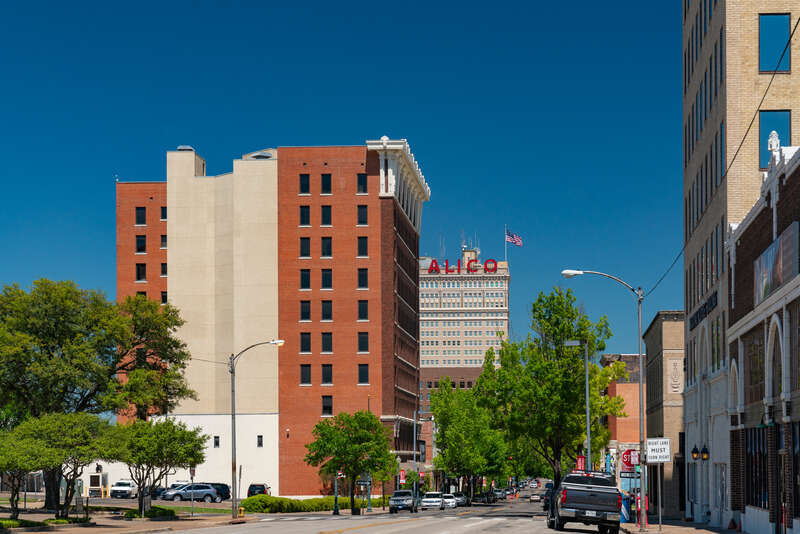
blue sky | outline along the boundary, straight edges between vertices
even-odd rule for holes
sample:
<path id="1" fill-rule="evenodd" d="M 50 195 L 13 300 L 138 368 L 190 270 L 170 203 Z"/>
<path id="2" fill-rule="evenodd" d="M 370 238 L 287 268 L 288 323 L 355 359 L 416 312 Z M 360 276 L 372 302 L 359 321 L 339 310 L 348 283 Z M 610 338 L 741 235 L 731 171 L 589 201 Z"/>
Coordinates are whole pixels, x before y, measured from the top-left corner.
<path id="1" fill-rule="evenodd" d="M 385 135 L 408 139 L 432 190 L 432 200 L 424 207 L 421 252 L 438 256 L 441 236 L 449 257 L 456 258 L 462 235 L 479 240 L 484 257 L 502 257 L 504 224 L 525 238 L 524 248 L 510 250 L 512 277 L 512 328 L 516 337 L 527 334 L 532 300 L 558 283 L 573 288 L 591 317 L 608 314 L 613 332 L 608 351 L 636 352 L 635 300 L 622 287 L 596 276 L 562 280 L 560 270 L 570 267 L 606 271 L 649 289 L 671 262 L 682 246 L 681 89 L 681 6 L 671 2 L 586 2 L 454 3 L 304 3 L 293 6 L 238 2 L 230 9 L 216 3 L 13 3 L 0 9 L 0 123 L 5 134 L 0 142 L 0 169 L 5 197 L 0 230 L 5 259 L 0 265 L 0 282 L 28 284 L 38 277 L 75 280 L 81 285 L 115 293 L 114 175 L 124 180 L 163 180 L 166 150 L 190 143 L 207 159 L 209 174 L 228 172 L 232 159 L 258 148 L 293 145 L 356 144 Z M 682 308 L 682 260 L 645 303 L 644 329 L 658 309 Z"/>

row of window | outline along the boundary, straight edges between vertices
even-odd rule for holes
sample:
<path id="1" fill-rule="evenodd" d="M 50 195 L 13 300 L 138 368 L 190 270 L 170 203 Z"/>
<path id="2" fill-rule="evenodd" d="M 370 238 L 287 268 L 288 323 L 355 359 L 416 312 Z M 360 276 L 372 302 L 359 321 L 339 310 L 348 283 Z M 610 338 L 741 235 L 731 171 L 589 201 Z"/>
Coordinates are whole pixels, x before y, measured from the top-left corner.
<path id="1" fill-rule="evenodd" d="M 332 251 L 332 237 L 320 237 L 320 257 L 325 258 L 330 258 L 333 256 Z M 368 257 L 368 237 L 364 236 L 357 236 L 357 257 Z M 300 237 L 300 258 L 311 258 L 311 238 L 307 237 Z"/>
<path id="2" fill-rule="evenodd" d="M 161 291 L 160 294 L 160 298 L 161 304 L 166 304 L 167 302 L 167 291 Z M 136 294 L 142 296 L 146 298 L 148 296 L 146 291 L 137 291 Z"/>
<path id="3" fill-rule="evenodd" d="M 310 205 L 301 205 L 299 208 L 299 226 L 311 226 L 311 222 Z M 320 226 L 332 226 L 332 206 L 328 205 L 322 205 L 320 215 Z M 364 226 L 368 225 L 368 209 L 367 205 L 357 205 L 357 224 L 360 226 Z"/>
<path id="4" fill-rule="evenodd" d="M 455 327 L 464 326 L 503 326 L 504 321 L 497 320 L 475 321 L 474 320 L 468 321 L 448 321 L 444 320 L 432 321 L 423 321 L 419 322 L 421 327 L 439 327 L 450 326 Z"/>
<path id="5" fill-rule="evenodd" d="M 439 381 L 426 381 L 426 385 L 428 389 L 438 389 L 439 385 Z M 465 381 L 461 380 L 463 381 L 459 381 L 458 386 L 459 389 L 465 389 Z M 474 382 L 470 381 L 466 381 L 466 388 L 472 388 Z M 420 389 L 423 389 L 423 384 L 424 383 L 420 382 Z"/>
<path id="6" fill-rule="evenodd" d="M 495 307 L 500 308 L 504 307 L 504 300 L 496 301 L 488 301 L 484 302 L 478 301 L 466 301 L 462 302 L 460 301 L 446 302 L 434 302 L 422 301 L 420 304 L 421 307 L 430 308 L 470 308 L 468 307 L 476 308 Z"/>
<path id="7" fill-rule="evenodd" d="M 490 336 L 495 335 L 499 332 L 490 330 L 484 331 L 457 331 L 459 330 L 451 331 L 426 331 L 421 331 L 421 337 L 461 337 L 462 335 L 465 337 L 469 337 Z"/>
<path id="8" fill-rule="evenodd" d="M 686 46 L 684 50 L 684 93 L 691 82 L 691 78 L 694 73 L 695 65 L 699 60 L 705 37 L 709 28 L 713 13 L 713 9 L 711 4 L 712 0 L 701 0 L 700 8 L 695 17 L 695 21 L 691 29 L 688 33 L 688 38 Z M 689 8 L 689 0 L 686 0 L 684 11 L 684 20 Z M 716 7 L 717 0 L 713 0 L 713 7 Z M 722 38 L 719 43 L 723 43 Z"/>
<path id="9" fill-rule="evenodd" d="M 482 318 L 489 317 L 499 317 L 507 319 L 509 313 L 505 312 L 494 312 L 490 311 L 482 312 L 470 312 L 466 311 L 454 312 L 436 310 L 432 311 L 426 312 L 420 314 L 420 317 L 437 319 L 438 318 L 469 318 L 478 317 Z"/>
<path id="10" fill-rule="evenodd" d="M 688 268 L 685 272 L 684 286 L 685 290 L 685 300 L 689 310 L 704 301 L 711 290 L 725 271 L 724 244 L 724 218 L 714 228 L 694 258 L 690 260 Z"/>
<path id="11" fill-rule="evenodd" d="M 135 240 L 135 252 L 138 254 L 143 254 L 147 252 L 147 235 L 136 235 Z M 167 249 L 167 236 L 163 234 L 160 237 L 160 249 Z"/>
<path id="12" fill-rule="evenodd" d="M 720 88 L 724 82 L 724 55 L 722 43 L 724 38 L 723 30 L 720 30 L 720 38 L 719 43 L 715 43 L 712 54 L 709 58 L 709 64 L 700 81 L 695 97 L 695 101 L 688 115 L 688 119 L 684 126 L 684 167 L 688 166 L 690 160 L 705 128 L 705 123 L 711 114 L 718 97 Z"/>
<path id="13" fill-rule="evenodd" d="M 321 353 L 333 353 L 333 332 L 321 332 Z M 310 354 L 312 351 L 312 335 L 308 332 L 300 332 L 300 353 L 306 353 Z M 358 332 L 357 337 L 358 343 L 357 353 L 369 353 L 369 332 Z"/>
<path id="14" fill-rule="evenodd" d="M 321 269 L 320 276 L 320 289 L 333 289 L 332 284 L 332 269 Z M 357 289 L 368 289 L 368 268 L 357 268 Z M 300 290 L 311 290 L 311 269 L 300 269 Z"/>
<path id="15" fill-rule="evenodd" d="M 321 364 L 321 379 L 320 384 L 325 385 L 333 385 L 333 364 Z M 300 364 L 300 385 L 312 385 L 312 368 L 311 364 Z M 369 385 L 369 364 L 357 364 L 358 376 L 358 385 Z"/>
<path id="16" fill-rule="evenodd" d="M 709 319 L 709 333 L 711 353 L 709 362 L 701 362 L 699 358 L 700 354 L 698 349 L 699 345 L 699 341 L 696 337 L 688 342 L 685 347 L 685 361 L 686 385 L 692 385 L 696 383 L 700 374 L 706 371 L 714 372 L 727 366 L 726 345 L 726 332 L 725 311 L 713 318 Z M 703 366 L 708 364 L 708 368 Z"/>
<path id="17" fill-rule="evenodd" d="M 147 207 L 135 207 L 135 226 L 146 226 L 147 222 Z M 167 206 L 160 206 L 160 221 L 167 221 Z"/>
<path id="18" fill-rule="evenodd" d="M 429 365 L 433 366 L 444 365 L 483 365 L 483 359 L 464 359 L 462 364 L 462 359 L 456 360 L 442 360 L 443 363 L 441 365 L 439 359 L 434 360 L 422 360 L 420 365 Z M 449 362 L 456 362 L 454 363 L 447 363 Z"/>
<path id="19" fill-rule="evenodd" d="M 328 173 L 319 174 L 318 189 L 320 194 L 327 195 L 332 194 L 332 174 Z M 299 174 L 299 194 L 303 195 L 311 193 L 311 174 Z M 356 194 L 367 194 L 367 174 L 357 174 L 356 189 Z"/>
<path id="20" fill-rule="evenodd" d="M 435 292 L 431 293 L 421 293 L 420 298 L 434 299 L 439 298 L 459 298 L 462 296 L 466 298 L 479 298 L 483 297 L 492 298 L 500 298 L 505 296 L 505 292 L 468 292 L 462 293 L 452 292 L 454 293 L 446 292 L 438 293 Z"/>
<path id="21" fill-rule="evenodd" d="M 320 303 L 320 321 L 333 321 L 333 308 L 331 300 L 322 300 Z M 311 307 L 311 301 L 307 300 L 300 301 L 300 321 L 311 321 L 312 310 Z M 369 320 L 369 304 L 367 300 L 358 300 L 358 306 L 357 319 L 360 321 L 365 321 Z"/>
<path id="22" fill-rule="evenodd" d="M 694 230 L 699 224 L 706 210 L 711 203 L 715 193 L 726 176 L 725 141 L 725 123 L 721 122 L 719 130 L 715 135 L 713 141 L 701 162 L 694 180 L 684 199 L 684 218 L 685 240 L 688 241 Z"/>
<path id="23" fill-rule="evenodd" d="M 135 282 L 147 282 L 147 263 L 135 263 Z M 167 277 L 167 263 L 160 263 L 160 277 Z"/>
<path id="24" fill-rule="evenodd" d="M 444 281 L 440 282 L 436 281 L 423 281 L 419 284 L 421 288 L 450 288 L 473 287 L 506 287 L 505 281 L 499 280 L 490 280 L 486 281 L 476 280 L 466 280 L 464 281 Z"/>

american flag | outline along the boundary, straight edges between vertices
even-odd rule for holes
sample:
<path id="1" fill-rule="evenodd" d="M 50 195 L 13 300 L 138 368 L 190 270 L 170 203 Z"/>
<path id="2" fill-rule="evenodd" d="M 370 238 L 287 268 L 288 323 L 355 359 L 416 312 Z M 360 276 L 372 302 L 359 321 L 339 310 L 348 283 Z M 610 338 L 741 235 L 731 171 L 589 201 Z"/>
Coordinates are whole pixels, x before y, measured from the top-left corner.
<path id="1" fill-rule="evenodd" d="M 510 243 L 517 246 L 522 246 L 523 244 L 522 238 L 517 234 L 513 233 L 506 229 L 506 242 Z"/>

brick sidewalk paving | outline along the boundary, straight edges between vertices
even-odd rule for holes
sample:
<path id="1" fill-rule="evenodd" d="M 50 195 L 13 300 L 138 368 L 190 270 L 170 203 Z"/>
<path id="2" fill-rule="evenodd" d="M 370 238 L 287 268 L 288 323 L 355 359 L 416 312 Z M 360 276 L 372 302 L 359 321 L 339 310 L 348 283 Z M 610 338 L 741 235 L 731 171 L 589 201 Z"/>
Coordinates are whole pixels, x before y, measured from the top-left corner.
<path id="1" fill-rule="evenodd" d="M 675 520 L 663 520 L 662 534 L 729 534 L 735 531 L 713 527 L 706 525 Z M 627 534 L 639 534 L 639 529 L 638 524 L 634 523 L 622 523 L 620 529 Z M 658 523 L 650 521 L 646 531 L 648 534 L 659 533 L 659 528 Z"/>

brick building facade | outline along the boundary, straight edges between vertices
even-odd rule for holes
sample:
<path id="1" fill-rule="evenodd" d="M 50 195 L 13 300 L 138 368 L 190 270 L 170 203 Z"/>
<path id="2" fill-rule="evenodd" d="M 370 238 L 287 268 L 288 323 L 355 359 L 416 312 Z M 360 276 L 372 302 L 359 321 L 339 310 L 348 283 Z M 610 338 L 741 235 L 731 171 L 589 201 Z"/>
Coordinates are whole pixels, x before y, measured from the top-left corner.
<path id="1" fill-rule="evenodd" d="M 800 493 L 798 486 L 800 471 L 800 348 L 800 277 L 798 273 L 798 255 L 800 208 L 800 148 L 782 147 L 776 133 L 770 139 L 771 155 L 768 171 L 764 173 L 760 196 L 750 211 L 732 233 L 729 243 L 731 325 L 728 330 L 727 342 L 730 355 L 728 411 L 730 415 L 731 507 L 740 517 L 742 529 L 753 534 L 800 531 Z"/>

